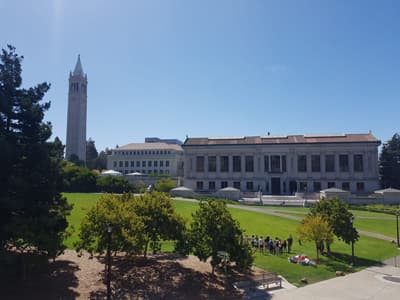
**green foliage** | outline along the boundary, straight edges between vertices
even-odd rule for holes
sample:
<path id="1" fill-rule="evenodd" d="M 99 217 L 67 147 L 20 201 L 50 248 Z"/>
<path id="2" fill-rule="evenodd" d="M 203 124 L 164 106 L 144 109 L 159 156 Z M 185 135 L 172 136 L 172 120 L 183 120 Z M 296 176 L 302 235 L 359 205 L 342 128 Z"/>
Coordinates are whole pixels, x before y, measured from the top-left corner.
<path id="1" fill-rule="evenodd" d="M 191 226 L 187 235 L 190 241 L 190 244 L 194 254 L 202 261 L 206 261 L 210 256 L 213 273 L 216 266 L 221 263 L 221 259 L 217 252 L 224 251 L 228 253 L 230 260 L 236 262 L 238 267 L 245 269 L 251 266 L 253 259 L 249 246 L 241 242 L 243 233 L 237 221 L 233 219 L 224 202 L 210 200 L 207 202 L 201 202 L 198 210 L 193 215 L 193 219 Z"/>
<path id="2" fill-rule="evenodd" d="M 400 189 L 400 134 L 396 133 L 387 143 L 383 144 L 382 149 L 380 156 L 380 169 L 379 167 L 381 184 L 382 188 L 395 188 Z"/>
<path id="3" fill-rule="evenodd" d="M 64 173 L 64 191 L 71 192 L 93 192 L 97 191 L 96 183 L 97 175 L 96 173 L 84 167 L 78 166 L 74 164 L 67 162 L 63 169 Z"/>
<path id="4" fill-rule="evenodd" d="M 164 178 L 159 180 L 158 180 L 155 185 L 155 189 L 156 191 L 168 193 L 171 190 L 176 187 L 176 182 L 173 180 L 169 178 Z"/>
<path id="5" fill-rule="evenodd" d="M 333 198 L 329 199 L 323 199 L 318 202 L 312 207 L 310 209 L 310 215 L 316 215 L 320 214 L 327 220 L 329 224 L 332 228 L 335 235 L 346 243 L 354 242 L 358 240 L 359 236 L 358 232 L 354 227 L 351 220 L 355 217 L 353 215 L 349 210 L 348 205 L 343 201 L 337 198 Z"/>
<path id="6" fill-rule="evenodd" d="M 91 170 L 96 169 L 96 161 L 98 157 L 98 152 L 95 145 L 95 141 L 90 138 L 89 139 L 86 143 L 86 166 Z"/>
<path id="7" fill-rule="evenodd" d="M 132 254 L 147 253 L 148 245 L 155 253 L 160 247 L 160 240 L 176 240 L 182 238 L 182 232 L 185 227 L 183 219 L 176 213 L 168 195 L 163 193 L 153 192 L 138 197 L 134 197 L 130 194 L 125 194 L 121 196 L 113 195 L 106 195 L 102 196 L 95 206 L 91 208 L 81 224 L 81 230 L 79 236 L 79 240 L 75 245 L 78 250 L 83 249 L 93 252 L 97 252 L 101 253 L 106 249 L 107 243 L 106 228 L 108 223 L 113 226 L 112 251 L 122 251 Z"/>
<path id="8" fill-rule="evenodd" d="M 307 241 L 311 241 L 315 242 L 317 254 L 317 258 L 319 259 L 319 247 L 324 241 L 329 245 L 333 243 L 334 237 L 333 231 L 327 220 L 321 215 L 317 214 L 318 215 L 309 215 L 305 217 L 298 228 L 298 233 L 301 240 Z"/>
<path id="9" fill-rule="evenodd" d="M 28 89 L 21 88 L 22 79 L 21 74 L 21 63 L 23 58 L 16 53 L 14 47 L 8 46 L 7 50 L 3 49 L 0 55 L 0 157 L 0 180 L 1 184 L 0 195 L 0 248 L 6 246 L 16 248 L 21 251 L 28 249 L 32 251 L 36 250 L 47 255 L 54 257 L 63 250 L 63 241 L 67 224 L 66 218 L 71 209 L 60 193 L 62 186 L 62 172 L 60 156 L 62 145 L 58 138 L 53 142 L 47 142 L 52 133 L 51 124 L 43 121 L 45 112 L 50 108 L 50 102 L 42 103 L 42 99 L 51 86 L 47 82 Z"/>
<path id="10" fill-rule="evenodd" d="M 182 237 L 182 233 L 185 227 L 185 222 L 175 211 L 170 198 L 167 194 L 158 192 L 151 192 L 153 193 L 148 193 L 132 198 L 135 213 L 140 217 L 144 224 L 144 230 L 146 237 L 146 241 L 151 243 L 153 252 L 157 251 L 158 245 L 160 240 L 177 240 Z M 147 244 L 144 252 L 145 256 L 147 252 Z"/>
<path id="11" fill-rule="evenodd" d="M 78 251 L 84 249 L 92 253 L 103 253 L 107 248 L 107 226 L 112 225 L 111 242 L 111 250 L 114 252 L 121 251 L 131 255 L 140 253 L 145 245 L 144 224 L 141 218 L 135 212 L 134 205 L 129 196 L 120 197 L 115 195 L 103 195 L 93 208 L 91 208 L 81 223 L 81 230 L 79 234 L 79 240 L 75 245 Z"/>
<path id="12" fill-rule="evenodd" d="M 132 186 L 126 178 L 119 176 L 113 176 L 107 175 L 109 176 L 99 176 L 97 179 L 97 184 L 98 190 L 102 192 L 113 193 L 121 193 L 128 192 L 132 191 L 133 187 Z"/>

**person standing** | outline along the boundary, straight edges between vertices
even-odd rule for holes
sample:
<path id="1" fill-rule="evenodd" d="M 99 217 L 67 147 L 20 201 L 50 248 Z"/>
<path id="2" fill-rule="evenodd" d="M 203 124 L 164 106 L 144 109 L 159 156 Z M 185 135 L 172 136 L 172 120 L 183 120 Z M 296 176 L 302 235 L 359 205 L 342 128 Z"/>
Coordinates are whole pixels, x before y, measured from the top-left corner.
<path id="1" fill-rule="evenodd" d="M 288 253 L 292 252 L 291 251 L 291 249 L 293 242 L 293 238 L 291 234 L 290 234 L 287 240 Z"/>

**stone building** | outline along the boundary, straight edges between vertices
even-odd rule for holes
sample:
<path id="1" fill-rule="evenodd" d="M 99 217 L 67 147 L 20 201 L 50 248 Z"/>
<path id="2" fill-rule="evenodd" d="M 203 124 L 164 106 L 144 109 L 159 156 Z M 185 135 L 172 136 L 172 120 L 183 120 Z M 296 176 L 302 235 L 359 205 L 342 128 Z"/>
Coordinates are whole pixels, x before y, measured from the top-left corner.
<path id="1" fill-rule="evenodd" d="M 183 176 L 183 150 L 181 146 L 174 144 L 151 142 L 149 143 L 132 143 L 113 149 L 111 153 L 107 158 L 107 168 L 118 171 L 124 174 L 135 173 L 150 174 L 157 175 L 166 174 L 174 178 Z"/>
<path id="2" fill-rule="evenodd" d="M 213 192 L 222 188 L 231 187 L 239 189 L 243 192 L 260 191 L 264 194 L 282 195 L 290 195 L 296 192 L 319 192 L 320 190 L 334 187 L 360 194 L 373 192 L 379 187 L 378 164 L 378 147 L 381 143 L 371 134 L 340 134 L 336 135 L 302 135 L 280 136 L 229 137 L 205 138 L 187 138 L 183 145 L 184 153 L 184 186 L 199 192 Z"/>
<path id="3" fill-rule="evenodd" d="M 70 72 L 69 79 L 68 105 L 66 151 L 66 158 L 69 159 L 74 154 L 81 160 L 86 161 L 86 131 L 87 109 L 87 75 L 84 74 L 79 55 L 74 71 Z"/>

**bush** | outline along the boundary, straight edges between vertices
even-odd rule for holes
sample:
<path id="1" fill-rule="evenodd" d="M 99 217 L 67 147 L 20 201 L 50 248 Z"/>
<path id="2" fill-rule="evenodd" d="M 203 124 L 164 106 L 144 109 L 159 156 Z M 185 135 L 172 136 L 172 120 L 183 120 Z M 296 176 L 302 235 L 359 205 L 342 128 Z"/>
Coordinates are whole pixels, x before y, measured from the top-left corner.
<path id="1" fill-rule="evenodd" d="M 97 173 L 94 172 L 84 167 L 81 167 L 71 163 L 67 163 L 63 169 L 63 190 L 66 192 L 93 192 L 97 191 L 96 182 L 97 177 Z"/>
<path id="2" fill-rule="evenodd" d="M 102 192 L 113 193 L 119 193 L 130 192 L 133 190 L 133 186 L 131 185 L 127 179 L 119 176 L 101 176 L 103 177 L 98 177 L 97 182 L 97 186 L 98 190 Z"/>
<path id="3" fill-rule="evenodd" d="M 160 180 L 155 184 L 155 189 L 156 191 L 168 193 L 171 190 L 176 187 L 176 182 L 173 180 L 169 178 L 164 178 Z"/>

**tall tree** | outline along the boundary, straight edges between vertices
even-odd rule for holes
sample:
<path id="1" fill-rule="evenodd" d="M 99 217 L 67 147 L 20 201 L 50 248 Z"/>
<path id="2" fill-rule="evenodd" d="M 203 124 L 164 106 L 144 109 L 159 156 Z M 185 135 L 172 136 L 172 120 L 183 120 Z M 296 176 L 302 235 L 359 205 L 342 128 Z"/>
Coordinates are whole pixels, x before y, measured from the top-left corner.
<path id="1" fill-rule="evenodd" d="M 382 188 L 388 188 L 390 187 L 400 189 L 400 133 L 393 134 L 393 138 L 383 145 L 379 163 L 380 165 L 380 179 Z"/>
<path id="2" fill-rule="evenodd" d="M 359 238 L 359 234 L 352 224 L 353 214 L 349 210 L 348 205 L 343 201 L 337 198 L 332 198 L 330 199 L 323 199 L 316 203 L 310 210 L 310 214 L 314 216 L 319 215 L 323 216 L 326 219 L 333 230 L 333 232 L 338 238 L 343 240 L 344 242 L 348 244 L 352 242 L 356 242 Z M 327 243 L 328 253 L 330 249 L 329 240 Z"/>
<path id="3" fill-rule="evenodd" d="M 97 168 L 96 163 L 96 161 L 98 157 L 98 152 L 95 145 L 95 141 L 90 138 L 89 139 L 86 144 L 86 165 L 89 169 L 93 170 L 93 169 Z"/>
<path id="4" fill-rule="evenodd" d="M 133 198 L 133 206 L 135 214 L 140 217 L 144 224 L 144 230 L 146 238 L 146 242 L 144 252 L 144 256 L 146 256 L 149 243 L 154 253 L 159 247 L 159 243 L 160 239 L 167 240 L 177 240 L 182 236 L 181 233 L 185 228 L 185 224 L 182 218 L 176 213 L 171 201 L 170 197 L 166 194 L 158 192 L 154 192 L 148 193 Z"/>
<path id="5" fill-rule="evenodd" d="M 194 254 L 202 261 L 206 261 L 210 256 L 213 274 L 216 266 L 221 262 L 220 251 L 224 251 L 228 254 L 230 261 L 236 262 L 236 265 L 241 269 L 245 269 L 251 266 L 253 259 L 252 253 L 248 245 L 242 242 L 242 238 L 243 232 L 239 224 L 232 216 L 227 208 L 225 203 L 221 201 L 212 200 L 205 202 L 200 202 L 200 208 L 192 215 L 193 219 L 188 234 L 189 242 Z"/>
<path id="6" fill-rule="evenodd" d="M 317 257 L 319 259 L 320 246 L 324 241 L 328 241 L 330 245 L 333 241 L 334 236 L 333 231 L 327 220 L 321 215 L 307 215 L 303 220 L 298 228 L 299 238 L 305 241 L 311 241 L 315 242 Z"/>
<path id="7" fill-rule="evenodd" d="M 21 87 L 22 80 L 21 73 L 21 64 L 23 57 L 17 54 L 14 47 L 8 45 L 7 49 L 3 49 L 0 55 L 0 166 L 0 247 L 9 246 L 22 250 L 27 248 L 44 252 L 53 257 L 62 249 L 63 234 L 67 226 L 66 218 L 71 208 L 60 194 L 62 186 L 62 175 L 61 164 L 59 155 L 60 145 L 57 141 L 50 143 L 46 142 L 51 135 L 51 124 L 43 122 L 44 114 L 50 107 L 50 102 L 42 102 L 43 97 L 50 87 L 49 83 L 41 83 L 34 87 L 26 89 Z"/>
<path id="8" fill-rule="evenodd" d="M 108 153 L 107 152 L 109 151 L 106 147 L 105 151 L 100 151 L 100 152 L 96 160 L 96 169 L 101 170 L 107 169 L 107 157 Z"/>

